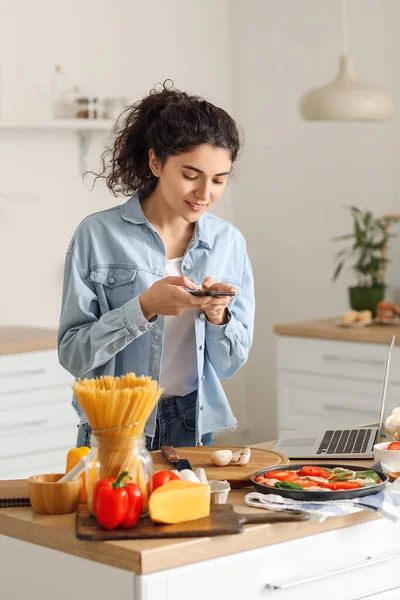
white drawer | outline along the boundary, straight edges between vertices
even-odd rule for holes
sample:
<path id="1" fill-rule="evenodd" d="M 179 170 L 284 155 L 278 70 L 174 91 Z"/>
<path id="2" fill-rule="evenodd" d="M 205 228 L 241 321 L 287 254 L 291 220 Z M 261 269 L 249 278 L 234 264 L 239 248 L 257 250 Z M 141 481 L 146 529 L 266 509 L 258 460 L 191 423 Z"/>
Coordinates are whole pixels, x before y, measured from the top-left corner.
<path id="1" fill-rule="evenodd" d="M 164 584 L 165 600 L 186 600 L 189 588 L 191 600 L 219 600 L 227 598 L 233 600 L 252 599 L 307 600 L 317 598 L 328 600 L 353 600 L 400 585 L 400 544 L 393 533 L 393 525 L 384 519 L 361 525 L 315 535 L 218 559 L 205 561 L 196 565 L 179 568 L 153 576 L 154 586 Z M 266 537 L 276 528 L 288 529 L 297 526 L 292 524 L 272 525 L 259 534 Z"/>
<path id="2" fill-rule="evenodd" d="M 0 422 L 1 424 L 2 411 L 11 410 L 17 410 L 22 408 L 39 407 L 43 405 L 70 404 L 73 396 L 72 387 L 68 382 L 62 384 L 38 389 L 11 391 L 0 393 Z"/>
<path id="3" fill-rule="evenodd" d="M 383 381 L 386 359 L 389 345 L 352 342 L 321 339 L 316 339 L 282 336 L 276 336 L 277 348 L 277 370 L 289 370 L 299 372 L 317 373 L 325 375 L 350 377 L 355 379 Z M 395 346 L 393 350 L 391 359 L 390 380 L 400 382 L 400 347 Z"/>
<path id="4" fill-rule="evenodd" d="M 32 352 L 10 355 L 0 355 L 0 393 L 22 390 L 29 390 L 68 383 L 72 385 L 74 378 L 59 363 L 56 349 L 46 351 Z"/>
<path id="5" fill-rule="evenodd" d="M 26 479 L 31 476 L 48 473 L 64 473 L 66 466 L 66 458 L 68 450 L 75 444 L 67 444 L 54 450 L 50 450 L 40 453 L 34 453 L 21 457 L 10 458 L 7 460 L 0 460 L 0 479 Z"/>
<path id="6" fill-rule="evenodd" d="M 279 371 L 277 376 L 278 394 L 278 430 L 297 429 L 303 431 L 313 431 L 323 427 L 349 427 L 365 423 L 378 422 L 381 402 L 382 388 L 382 383 L 371 381 L 362 382 L 355 380 L 332 377 L 324 377 L 317 375 Z M 393 383 L 388 385 L 387 402 L 385 414 L 390 414 L 391 410 L 400 404 L 400 384 Z"/>
<path id="7" fill-rule="evenodd" d="M 52 406 L 45 406 L 38 408 L 23 409 L 16 411 L 0 413 L 0 460 L 14 456 L 19 456 L 34 452 L 43 451 L 65 445 L 74 446 L 76 442 L 77 428 L 77 419 L 75 411 L 70 404 Z"/>

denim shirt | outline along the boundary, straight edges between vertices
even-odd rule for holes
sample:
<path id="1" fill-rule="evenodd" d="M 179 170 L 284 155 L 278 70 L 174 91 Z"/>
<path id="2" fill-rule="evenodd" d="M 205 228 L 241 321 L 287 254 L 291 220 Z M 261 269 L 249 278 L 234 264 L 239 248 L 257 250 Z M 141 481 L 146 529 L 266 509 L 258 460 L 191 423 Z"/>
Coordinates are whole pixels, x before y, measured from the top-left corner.
<path id="1" fill-rule="evenodd" d="M 139 191 L 122 205 L 88 216 L 78 227 L 71 241 L 66 256 L 61 314 L 58 335 L 58 350 L 60 364 L 77 378 L 94 378 L 104 375 L 119 376 L 131 371 L 138 375 L 148 375 L 158 381 L 163 349 L 164 316 L 159 315 L 148 321 L 143 315 L 138 297 L 156 281 L 165 277 L 166 253 L 162 239 L 144 215 L 140 202 L 143 197 Z M 235 426 L 236 422 L 220 381 L 231 376 L 246 362 L 252 342 L 255 306 L 253 276 L 244 238 L 234 225 L 205 212 L 196 223 L 194 233 L 185 253 L 182 264 L 183 273 L 200 287 L 206 276 L 211 276 L 218 282 L 226 282 L 236 287 L 239 293 L 229 303 L 227 324 L 221 326 L 215 325 L 208 321 L 203 311 L 193 311 L 197 351 L 198 388 L 196 443 L 201 444 L 202 434 Z M 145 426 L 146 435 L 154 437 L 157 412 L 156 406 Z M 74 395 L 72 404 L 83 422 L 88 420 Z"/>

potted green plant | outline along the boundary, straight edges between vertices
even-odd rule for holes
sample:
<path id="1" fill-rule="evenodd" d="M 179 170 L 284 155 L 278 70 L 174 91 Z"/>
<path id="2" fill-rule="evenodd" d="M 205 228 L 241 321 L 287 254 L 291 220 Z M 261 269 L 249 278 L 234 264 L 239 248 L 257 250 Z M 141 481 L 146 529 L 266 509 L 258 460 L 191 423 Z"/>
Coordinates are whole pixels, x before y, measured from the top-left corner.
<path id="1" fill-rule="evenodd" d="M 383 267 L 389 260 L 382 254 L 390 236 L 383 218 L 375 218 L 370 211 L 362 211 L 355 206 L 348 207 L 353 218 L 353 233 L 335 237 L 333 241 L 349 241 L 351 245 L 340 250 L 335 257 L 335 268 L 332 280 L 336 281 L 345 263 L 350 260 L 354 261 L 352 267 L 356 274 L 358 284 L 349 288 L 350 305 L 353 310 L 370 310 L 375 317 L 377 303 L 384 299 L 385 289 L 383 278 Z"/>

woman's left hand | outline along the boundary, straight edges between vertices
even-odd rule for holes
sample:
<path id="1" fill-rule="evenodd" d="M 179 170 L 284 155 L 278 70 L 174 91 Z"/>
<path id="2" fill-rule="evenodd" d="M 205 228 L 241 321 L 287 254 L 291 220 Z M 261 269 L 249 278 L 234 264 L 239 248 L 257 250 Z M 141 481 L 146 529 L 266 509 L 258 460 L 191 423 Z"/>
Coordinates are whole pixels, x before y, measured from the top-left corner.
<path id="1" fill-rule="evenodd" d="M 212 300 L 203 310 L 207 317 L 208 321 L 216 325 L 223 325 L 227 323 L 227 307 L 232 298 L 231 296 L 223 296 L 219 297 L 214 297 Z M 211 277 L 206 277 L 202 284 L 202 289 L 205 291 L 233 292 L 237 295 L 237 289 L 234 287 L 226 283 L 218 283 Z"/>

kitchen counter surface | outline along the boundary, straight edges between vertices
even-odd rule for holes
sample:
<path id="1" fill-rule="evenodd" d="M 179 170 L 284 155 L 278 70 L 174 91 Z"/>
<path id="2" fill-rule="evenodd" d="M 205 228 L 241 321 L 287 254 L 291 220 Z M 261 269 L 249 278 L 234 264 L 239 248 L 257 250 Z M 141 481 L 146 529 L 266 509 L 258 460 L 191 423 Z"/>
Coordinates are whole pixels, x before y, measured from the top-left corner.
<path id="1" fill-rule="evenodd" d="M 363 328 L 345 327 L 340 327 L 335 324 L 335 318 L 325 319 L 278 324 L 274 328 L 274 333 L 278 335 L 308 338 L 319 338 L 346 341 L 363 342 L 377 344 L 390 344 L 393 335 L 396 335 L 396 345 L 400 345 L 400 326 L 392 325 L 382 325 L 374 324 Z"/>
<path id="2" fill-rule="evenodd" d="M 0 512 L 0 534 L 94 561 L 138 574 L 147 574 L 245 551 L 317 534 L 332 530 L 344 528 L 368 522 L 380 518 L 369 512 L 363 511 L 344 517 L 329 518 L 321 524 L 311 521 L 300 523 L 284 523 L 246 526 L 244 532 L 238 535 L 171 540 L 136 540 L 116 542 L 91 542 L 78 540 L 75 535 L 75 514 L 55 516 L 35 515 L 30 508 L 2 508 Z M 244 490 L 232 490 L 227 501 L 233 504 L 238 512 L 260 512 L 245 505 L 244 497 L 252 488 Z M 258 444 L 254 447 L 271 449 L 276 442 L 269 442 L 264 444 Z M 0 497 L 6 494 L 7 482 L 0 482 Z M 357 461 L 367 467 L 372 461 Z"/>
<path id="3" fill-rule="evenodd" d="M 24 326 L 2 326 L 0 329 L 0 355 L 5 354 L 13 354 L 45 350 L 57 349 L 57 331 L 53 329 Z"/>

